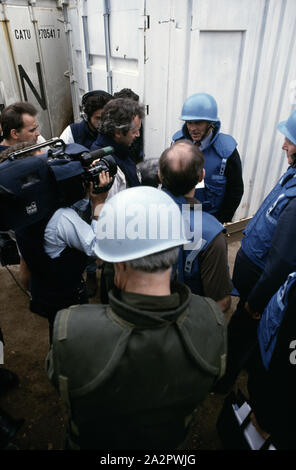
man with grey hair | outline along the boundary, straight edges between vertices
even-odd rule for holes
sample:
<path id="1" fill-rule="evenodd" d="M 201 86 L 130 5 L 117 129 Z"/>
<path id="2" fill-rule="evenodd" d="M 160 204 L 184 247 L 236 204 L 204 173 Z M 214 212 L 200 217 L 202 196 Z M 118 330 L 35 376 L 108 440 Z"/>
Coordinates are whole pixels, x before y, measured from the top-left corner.
<path id="1" fill-rule="evenodd" d="M 118 98 L 112 100 L 106 104 L 101 115 L 101 121 L 99 127 L 99 133 L 97 138 L 91 147 L 91 152 L 111 145 L 114 149 L 114 157 L 118 166 L 118 169 L 113 186 L 108 195 L 108 199 L 118 192 L 129 187 L 133 187 L 141 185 L 135 163 L 131 157 L 130 152 L 130 147 L 136 138 L 139 137 L 142 120 L 144 117 L 144 106 L 134 100 L 126 98 Z"/>
<path id="2" fill-rule="evenodd" d="M 158 188 L 161 185 L 158 173 L 159 165 L 159 158 L 148 158 L 150 159 L 146 159 L 141 162 L 137 164 L 137 168 L 141 174 L 141 178 L 142 184 L 146 186 L 150 186 Z"/>
<path id="3" fill-rule="evenodd" d="M 140 128 L 140 136 L 135 138 L 131 146 L 130 147 L 130 153 L 131 157 L 136 164 L 142 161 L 143 161 L 144 153 L 144 136 L 143 123 Z M 137 102 L 139 102 L 139 95 L 129 88 L 124 88 L 119 91 L 114 93 L 113 96 L 115 99 L 120 98 L 129 98 Z"/>
<path id="4" fill-rule="evenodd" d="M 107 200 L 117 193 L 127 188 L 141 185 L 140 174 L 130 152 L 131 146 L 134 141 L 140 134 L 141 123 L 144 116 L 144 107 L 135 100 L 127 98 L 118 98 L 112 100 L 107 103 L 102 111 L 98 137 L 91 147 L 91 151 L 110 146 L 114 148 L 114 152 L 113 156 L 117 164 L 117 173 L 112 187 L 108 193 Z M 112 288 L 114 275 L 113 266 L 109 263 L 103 263 L 101 275 L 100 296 L 103 303 L 108 303 L 108 291 Z"/>
<path id="5" fill-rule="evenodd" d="M 69 420 L 66 443 L 67 449 L 174 449 L 182 447 L 194 409 L 201 402 L 220 376 L 224 373 L 226 357 L 226 322 L 220 309 L 213 300 L 193 295 L 183 283 L 171 283 L 172 265 L 176 263 L 180 244 L 187 243 L 181 215 L 179 236 L 174 232 L 177 221 L 173 213 L 180 214 L 178 207 L 167 194 L 155 188 L 142 186 L 125 190 L 111 198 L 103 208 L 98 221 L 98 249 L 100 258 L 115 264 L 115 287 L 109 294 L 109 305 L 99 305 L 91 304 L 73 307 L 59 312 L 55 322 L 53 344 L 47 359 L 48 376 L 59 392 L 67 407 Z M 157 236 L 149 237 L 151 226 L 146 219 L 152 208 Z M 132 225 L 145 235 L 136 237 L 131 232 Z M 160 236 L 162 223 L 167 229 L 167 237 Z M 114 230 L 108 230 L 103 237 L 106 220 Z"/>

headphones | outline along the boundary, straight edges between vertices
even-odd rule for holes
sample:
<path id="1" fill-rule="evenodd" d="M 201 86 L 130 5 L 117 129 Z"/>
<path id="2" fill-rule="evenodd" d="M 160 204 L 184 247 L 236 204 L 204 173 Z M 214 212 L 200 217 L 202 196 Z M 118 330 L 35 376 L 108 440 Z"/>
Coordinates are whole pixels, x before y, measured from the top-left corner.
<path id="1" fill-rule="evenodd" d="M 107 98 L 112 98 L 112 95 L 107 92 L 103 90 L 94 90 L 86 93 L 82 96 L 81 103 L 81 117 L 86 121 L 88 121 L 88 117 L 85 112 L 85 106 L 88 99 L 89 98 L 93 96 L 103 96 Z"/>

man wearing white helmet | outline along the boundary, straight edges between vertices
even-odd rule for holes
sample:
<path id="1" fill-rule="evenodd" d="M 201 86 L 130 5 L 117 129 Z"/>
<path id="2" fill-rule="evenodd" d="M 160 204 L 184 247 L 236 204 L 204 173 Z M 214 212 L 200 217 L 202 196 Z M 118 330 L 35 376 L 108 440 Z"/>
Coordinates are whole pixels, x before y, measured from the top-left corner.
<path id="1" fill-rule="evenodd" d="M 206 93 L 196 93 L 186 99 L 183 105 L 180 120 L 186 121 L 181 129 L 174 134 L 172 140 L 175 142 L 185 139 L 189 139 L 203 152 L 205 159 L 205 176 L 204 181 L 205 187 L 196 189 L 196 197 L 203 205 L 203 210 L 213 215 L 222 223 L 230 222 L 242 198 L 244 189 L 240 156 L 237 150 L 237 143 L 233 137 L 227 134 L 220 132 L 221 122 L 218 116 L 218 110 L 216 101 L 213 96 Z"/>
<path id="2" fill-rule="evenodd" d="M 286 136 L 281 149 L 285 150 L 289 166 L 287 170 L 263 202 L 244 231 L 244 237 L 236 257 L 233 275 L 233 283 L 240 295 L 240 300 L 236 311 L 233 315 L 228 327 L 229 353 L 226 376 L 220 381 L 216 390 L 224 393 L 233 385 L 239 372 L 247 363 L 256 339 L 258 322 L 264 309 L 273 295 L 285 281 L 288 275 L 296 269 L 296 251 L 295 247 L 296 227 L 296 109 L 287 120 L 278 124 L 278 130 Z"/>
<path id="3" fill-rule="evenodd" d="M 102 260 L 115 263 L 115 287 L 109 294 L 109 305 L 93 305 L 76 306 L 59 312 L 55 323 L 53 344 L 47 360 L 48 374 L 67 406 L 69 419 L 66 448 L 87 449 L 176 449 L 184 441 L 192 412 L 223 373 L 226 356 L 226 323 L 222 312 L 213 300 L 193 295 L 183 283 L 171 283 L 172 266 L 176 263 L 180 244 L 188 243 L 188 238 L 184 236 L 184 227 L 179 208 L 166 193 L 150 187 L 137 187 L 122 191 L 105 203 L 98 221 L 98 254 Z"/>

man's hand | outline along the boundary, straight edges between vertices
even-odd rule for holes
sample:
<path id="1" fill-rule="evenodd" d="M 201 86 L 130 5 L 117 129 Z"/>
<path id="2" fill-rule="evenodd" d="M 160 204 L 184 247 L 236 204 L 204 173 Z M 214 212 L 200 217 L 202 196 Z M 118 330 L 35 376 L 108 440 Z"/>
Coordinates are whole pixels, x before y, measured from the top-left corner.
<path id="1" fill-rule="evenodd" d="M 228 311 L 231 305 L 231 297 L 232 296 L 228 295 L 223 298 L 223 299 L 216 301 L 216 302 L 222 311 L 224 313 Z"/>
<path id="2" fill-rule="evenodd" d="M 90 186 L 90 197 L 94 206 L 97 202 L 100 203 L 104 202 L 108 194 L 108 191 L 103 192 L 97 194 L 93 192 L 93 184 L 91 181 Z M 109 176 L 109 172 L 102 171 L 99 175 L 99 187 L 102 188 L 108 185 L 112 180 L 113 179 Z"/>
<path id="3" fill-rule="evenodd" d="M 248 303 L 249 302 L 245 302 L 245 303 L 244 307 L 247 312 L 248 312 L 252 319 L 259 320 L 260 320 L 261 316 L 261 313 L 257 312 L 256 312 L 252 309 L 251 308 Z"/>
<path id="4" fill-rule="evenodd" d="M 107 197 L 108 193 L 108 191 L 107 191 L 97 194 L 93 192 L 93 183 L 91 183 L 90 186 L 90 198 L 92 202 L 94 215 L 98 217 L 101 207 L 104 203 Z M 109 176 L 109 172 L 102 171 L 99 175 L 99 187 L 103 187 L 108 185 L 112 180 L 113 179 Z M 99 208 L 99 210 L 95 210 L 97 209 L 96 208 L 100 207 Z"/>

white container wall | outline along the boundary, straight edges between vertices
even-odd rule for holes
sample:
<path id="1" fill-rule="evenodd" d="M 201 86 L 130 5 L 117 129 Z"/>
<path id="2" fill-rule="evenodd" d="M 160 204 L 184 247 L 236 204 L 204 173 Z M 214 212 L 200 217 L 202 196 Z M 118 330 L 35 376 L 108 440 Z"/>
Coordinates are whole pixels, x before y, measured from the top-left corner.
<path id="1" fill-rule="evenodd" d="M 232 135 L 237 141 L 242 160 L 245 189 L 244 196 L 235 216 L 235 220 L 252 216 L 266 195 L 287 167 L 285 156 L 281 148 L 283 137 L 276 129 L 277 123 L 287 118 L 296 106 L 296 34 L 296 0 L 64 0 L 0 0 L 0 50 L 1 54 L 0 73 L 0 109 L 17 100 L 28 100 L 37 106 L 42 136 L 47 138 L 58 135 L 72 119 L 72 110 L 75 121 L 79 120 L 81 97 L 87 90 L 104 89 L 113 93 L 125 87 L 134 89 L 146 106 L 145 131 L 145 158 L 158 157 L 171 142 L 172 134 L 182 126 L 179 117 L 184 100 L 195 92 L 208 92 L 216 98 L 223 131 Z"/>
<path id="2" fill-rule="evenodd" d="M 133 88 L 147 108 L 147 115 L 145 121 L 145 158 L 158 157 L 164 148 L 170 145 L 172 135 L 183 123 L 178 119 L 184 99 L 195 92 L 208 92 L 216 98 L 223 131 L 234 136 L 238 143 L 238 149 L 242 158 L 245 193 L 234 220 L 252 216 L 266 195 L 287 167 L 287 162 L 281 148 L 283 137 L 276 129 L 277 123 L 287 118 L 295 107 L 296 60 L 296 0 L 108 0 L 71 0 L 66 8 L 71 28 L 73 46 L 71 50 L 76 96 L 73 101 L 79 103 L 82 94 L 90 89 L 103 89 L 115 92 L 124 87 Z M 75 119 L 79 119 L 79 109 L 76 104 Z"/>
<path id="3" fill-rule="evenodd" d="M 0 104 L 2 108 L 14 102 L 24 100 L 31 102 L 37 108 L 41 134 L 46 138 L 59 135 L 72 118 L 72 103 L 69 79 L 67 47 L 62 9 L 58 7 L 58 2 L 46 0 L 34 1 L 0 1 L 0 50 L 1 54 L 0 73 Z"/>

